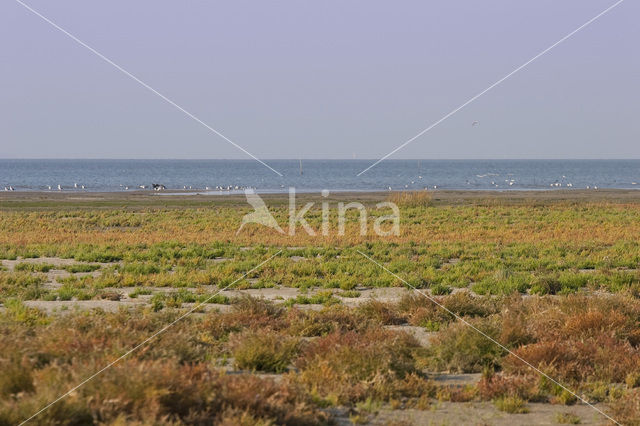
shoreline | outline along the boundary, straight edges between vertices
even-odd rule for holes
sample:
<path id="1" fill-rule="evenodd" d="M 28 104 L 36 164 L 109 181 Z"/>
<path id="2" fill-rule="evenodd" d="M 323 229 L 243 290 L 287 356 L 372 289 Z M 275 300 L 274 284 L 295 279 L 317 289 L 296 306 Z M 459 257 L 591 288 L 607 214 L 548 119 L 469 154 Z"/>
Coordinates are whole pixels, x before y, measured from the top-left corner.
<path id="1" fill-rule="evenodd" d="M 0 192 L 0 209 L 33 205 L 42 207 L 68 204 L 93 205 L 121 203 L 148 205 L 203 205 L 207 204 L 222 205 L 237 204 L 246 205 L 245 195 L 241 193 L 229 194 L 205 194 L 192 191 L 173 191 L 169 193 L 160 193 L 152 191 L 110 192 L 66 192 L 34 191 L 32 192 Z M 640 203 L 640 191 L 635 189 L 600 189 L 596 190 L 576 189 L 559 189 L 555 190 L 508 190 L 504 191 L 482 190 L 429 190 L 434 204 L 458 204 L 484 202 L 511 202 L 515 203 L 546 202 L 597 202 Z M 331 193 L 326 199 L 321 197 L 320 192 L 312 192 L 296 193 L 296 201 L 348 201 L 377 202 L 386 200 L 393 194 L 405 191 L 337 191 Z M 260 195 L 265 201 L 277 204 L 288 202 L 289 193 L 265 193 Z"/>

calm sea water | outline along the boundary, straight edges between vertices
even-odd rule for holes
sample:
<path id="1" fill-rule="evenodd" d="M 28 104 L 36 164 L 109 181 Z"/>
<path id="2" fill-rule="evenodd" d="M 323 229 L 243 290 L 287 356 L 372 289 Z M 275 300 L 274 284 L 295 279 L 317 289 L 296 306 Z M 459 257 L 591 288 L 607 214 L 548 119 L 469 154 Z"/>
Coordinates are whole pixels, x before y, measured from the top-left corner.
<path id="1" fill-rule="evenodd" d="M 299 160 L 269 160 L 269 164 L 285 176 L 281 177 L 253 160 L 0 160 L 0 190 L 10 186 L 19 191 L 57 190 L 59 184 L 63 191 L 84 191 L 94 192 L 140 190 L 139 185 L 164 184 L 168 190 L 185 188 L 205 192 L 208 186 L 210 192 L 217 193 L 216 187 L 253 187 L 259 192 L 286 192 L 291 185 L 301 192 L 313 192 L 325 189 L 336 191 L 347 190 L 362 191 L 416 189 L 426 188 L 478 190 L 539 190 L 599 188 L 640 188 L 640 160 L 390 160 L 383 162 L 358 178 L 357 173 L 370 165 L 371 160 L 302 160 L 302 175 Z"/>

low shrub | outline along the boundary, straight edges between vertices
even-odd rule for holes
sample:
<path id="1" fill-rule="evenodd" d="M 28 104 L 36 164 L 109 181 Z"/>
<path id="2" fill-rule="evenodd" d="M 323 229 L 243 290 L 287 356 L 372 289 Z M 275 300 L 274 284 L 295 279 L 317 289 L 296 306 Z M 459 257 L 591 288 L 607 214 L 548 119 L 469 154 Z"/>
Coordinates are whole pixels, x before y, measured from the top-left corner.
<path id="1" fill-rule="evenodd" d="M 570 413 L 556 413 L 554 417 L 555 422 L 561 424 L 580 424 L 581 422 L 581 418 L 574 414 Z"/>
<path id="2" fill-rule="evenodd" d="M 311 310 L 304 311 L 293 308 L 289 310 L 287 320 L 289 327 L 289 331 L 290 335 L 307 337 L 324 336 L 330 333 L 335 332 L 360 331 L 365 329 L 369 326 L 370 320 L 354 310 L 341 305 L 331 305 L 319 311 Z"/>
<path id="3" fill-rule="evenodd" d="M 101 268 L 101 266 L 100 265 L 90 264 L 71 264 L 73 265 L 68 265 L 64 266 L 64 270 L 65 270 L 71 273 L 86 273 L 95 271 Z"/>
<path id="4" fill-rule="evenodd" d="M 233 336 L 230 345 L 236 368 L 247 370 L 280 373 L 285 371 L 298 351 L 300 346 L 299 339 L 288 337 L 271 331 L 257 332 L 249 331 L 239 335 Z"/>
<path id="5" fill-rule="evenodd" d="M 5 398 L 11 395 L 23 392 L 32 392 L 35 390 L 31 371 L 31 366 L 26 359 L 19 359 L 15 354 L 8 359 L 4 359 L 0 358 L 0 371 L 3 371 L 0 375 L 0 396 Z"/>
<path id="6" fill-rule="evenodd" d="M 621 424 L 633 426 L 637 426 L 640 425 L 640 389 L 634 389 L 624 393 L 620 398 L 614 399 L 610 404 L 611 410 L 610 415 L 614 418 Z"/>
<path id="7" fill-rule="evenodd" d="M 526 405 L 526 401 L 516 396 L 505 396 L 499 398 L 494 401 L 494 404 L 498 410 L 512 414 L 522 414 L 530 412 Z"/>
<path id="8" fill-rule="evenodd" d="M 288 299 L 284 304 L 286 306 L 292 306 L 296 304 L 302 305 L 315 304 L 320 304 L 328 306 L 341 303 L 340 300 L 333 296 L 333 292 L 330 290 L 325 291 L 320 291 L 311 296 L 299 295 L 293 298 Z"/>
<path id="9" fill-rule="evenodd" d="M 55 265 L 43 263 L 31 263 L 23 262 L 15 265 L 14 270 L 17 271 L 38 272 L 42 272 L 46 273 L 55 268 Z"/>
<path id="10" fill-rule="evenodd" d="M 394 307 L 390 304 L 376 300 L 371 300 L 359 305 L 356 309 L 356 311 L 365 317 L 374 321 L 380 324 L 387 325 L 400 324 L 406 321 L 398 315 Z"/>
<path id="11" fill-rule="evenodd" d="M 393 383 L 398 379 L 402 380 L 412 373 L 418 374 L 414 354 L 420 347 L 417 341 L 407 334 L 372 328 L 360 333 L 351 332 L 341 333 L 333 333 L 310 342 L 294 364 L 301 370 L 298 379 L 307 390 L 320 398 L 327 399 L 339 403 L 362 401 L 368 397 L 387 399 L 397 392 L 407 392 L 406 388 L 399 390 L 394 388 Z"/>
<path id="12" fill-rule="evenodd" d="M 431 344 L 428 350 L 427 365 L 439 371 L 453 371 L 463 373 L 473 373 L 480 372 L 485 368 L 496 368 L 500 366 L 500 360 L 506 351 L 466 324 L 454 323 L 443 329 L 431 340 Z M 490 337 L 497 340 L 500 332 L 499 324 L 496 319 L 489 318 L 470 321 L 474 326 Z"/>

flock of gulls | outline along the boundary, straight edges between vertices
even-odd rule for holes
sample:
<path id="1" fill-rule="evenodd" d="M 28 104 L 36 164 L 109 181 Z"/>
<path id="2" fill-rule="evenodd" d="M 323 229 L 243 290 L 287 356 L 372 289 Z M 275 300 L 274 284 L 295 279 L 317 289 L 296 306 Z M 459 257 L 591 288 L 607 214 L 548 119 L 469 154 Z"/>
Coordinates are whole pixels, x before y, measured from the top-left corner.
<path id="1" fill-rule="evenodd" d="M 247 189 L 256 189 L 250 186 L 234 185 L 228 185 L 224 186 L 218 185 L 210 187 L 211 186 L 206 186 L 203 188 L 194 187 L 191 185 L 183 185 L 182 190 L 200 190 L 224 192 L 233 191 L 241 191 Z M 144 190 L 149 190 L 160 191 L 167 190 L 167 186 L 163 184 L 153 183 L 150 185 L 129 186 L 121 184 L 119 186 L 121 190 L 135 190 L 139 189 Z M 73 186 L 63 186 L 59 183 L 57 186 L 47 185 L 45 190 L 52 191 L 86 190 L 90 188 L 83 184 L 74 183 Z M 4 191 L 16 191 L 15 187 L 8 185 L 4 187 Z M 181 188 L 174 188 L 178 190 Z"/>
<path id="2" fill-rule="evenodd" d="M 573 188 L 575 184 L 566 181 L 567 177 L 563 175 L 561 179 L 549 184 L 550 188 L 559 188 L 564 187 L 569 188 Z M 482 179 L 493 176 L 494 178 L 490 183 L 490 186 L 496 188 L 500 188 L 500 183 L 495 179 L 501 175 L 494 173 L 489 173 L 485 174 L 477 174 L 476 177 Z M 504 179 L 504 187 L 511 187 L 516 184 L 516 180 L 512 178 Z M 412 180 L 410 183 L 404 185 L 404 189 L 416 188 L 416 180 Z M 599 186 L 593 185 L 586 185 L 584 189 L 590 189 L 597 190 Z M 424 190 L 434 189 L 438 189 L 437 184 L 432 186 L 424 186 Z M 467 179 L 466 184 L 469 185 L 478 185 L 478 184 Z M 398 189 L 388 185 L 387 190 L 392 191 Z M 532 189 L 541 188 L 534 183 L 534 186 L 527 186 Z M 417 180 L 422 180 L 424 176 L 417 176 Z M 632 186 L 638 185 L 638 182 L 631 182 Z"/>
<path id="3" fill-rule="evenodd" d="M 207 191 L 229 191 L 251 189 L 256 189 L 250 186 L 234 185 L 227 185 L 225 186 L 217 185 L 213 187 L 207 186 L 203 188 L 195 188 L 191 185 L 183 185 L 182 190 L 201 190 L 203 189 Z M 123 190 L 129 190 L 136 189 L 160 191 L 167 190 L 167 186 L 163 184 L 153 183 L 150 185 L 145 185 L 131 186 L 120 184 L 119 187 Z M 63 187 L 60 183 L 56 186 L 46 185 L 47 190 L 51 191 L 84 190 L 89 188 L 83 184 L 74 183 L 72 187 Z M 16 191 L 13 186 L 8 185 L 4 187 L 4 191 Z M 178 190 L 180 188 L 174 188 Z"/>
<path id="4" fill-rule="evenodd" d="M 507 179 L 504 179 L 504 185 L 498 182 L 503 179 L 498 180 L 499 174 L 495 173 L 475 174 L 477 179 L 482 180 L 482 182 L 466 180 L 466 185 L 470 185 L 489 187 L 488 179 L 492 179 L 490 182 L 490 187 L 498 188 L 502 187 L 507 188 L 516 185 L 516 181 L 511 174 L 507 174 Z M 200 187 L 194 187 L 191 185 L 183 185 L 181 190 L 210 191 L 226 192 L 235 191 L 243 191 L 247 189 L 256 189 L 255 187 L 238 185 L 221 185 Z M 424 186 L 423 176 L 419 175 L 401 188 L 386 187 L 390 191 L 401 189 L 412 189 L 424 187 L 424 190 L 438 189 L 438 185 Z M 145 185 L 129 186 L 121 184 L 119 186 L 121 190 L 149 190 L 160 191 L 167 190 L 167 185 L 156 183 L 149 185 Z M 72 187 L 64 187 L 60 184 L 54 187 L 50 185 L 45 186 L 49 191 L 88 190 L 87 186 L 83 184 L 74 183 Z M 548 185 L 552 188 L 573 188 L 574 184 L 563 175 L 563 176 Z M 523 189 L 530 188 L 532 189 L 541 188 L 541 184 L 536 184 L 535 179 L 533 185 L 526 185 L 522 186 Z M 15 191 L 16 189 L 10 185 L 4 186 L 4 191 Z M 597 190 L 599 186 L 593 185 L 586 185 L 585 189 L 590 189 Z M 639 184 L 636 182 L 630 182 L 634 186 Z M 170 188 L 173 190 L 180 190 L 180 188 Z M 279 186 L 284 189 L 284 184 Z M 487 181 L 483 180 L 487 177 Z"/>

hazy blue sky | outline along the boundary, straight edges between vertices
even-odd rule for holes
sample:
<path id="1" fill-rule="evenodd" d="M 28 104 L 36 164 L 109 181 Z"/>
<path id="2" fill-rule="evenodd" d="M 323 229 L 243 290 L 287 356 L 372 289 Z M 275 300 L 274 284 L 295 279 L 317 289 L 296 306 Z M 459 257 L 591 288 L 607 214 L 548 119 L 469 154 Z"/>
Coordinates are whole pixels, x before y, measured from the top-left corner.
<path id="1" fill-rule="evenodd" d="M 526 2 L 509 0 L 373 1 L 137 1 L 112 0 L 107 2 L 24 0 L 34 8 L 261 158 L 376 158 L 383 155 L 612 4 L 613 0 L 539 0 Z M 244 154 L 187 117 L 13 1 L 0 1 L 0 158 L 247 158 Z M 640 2 L 629 0 L 393 157 L 400 158 L 640 158 L 640 58 L 638 54 Z"/>

